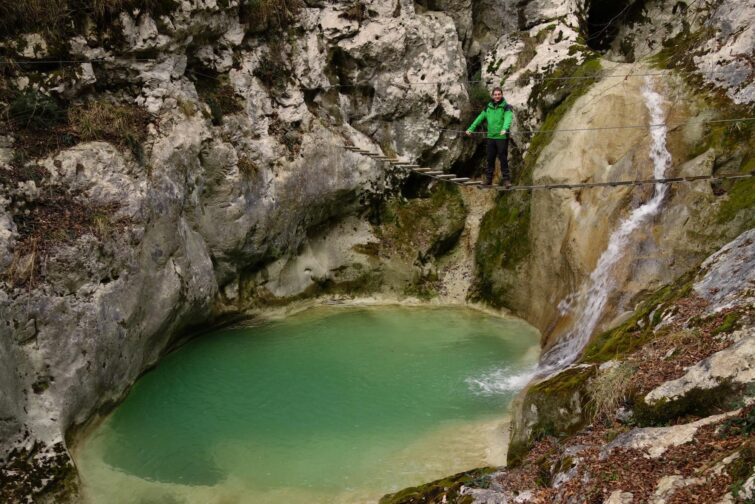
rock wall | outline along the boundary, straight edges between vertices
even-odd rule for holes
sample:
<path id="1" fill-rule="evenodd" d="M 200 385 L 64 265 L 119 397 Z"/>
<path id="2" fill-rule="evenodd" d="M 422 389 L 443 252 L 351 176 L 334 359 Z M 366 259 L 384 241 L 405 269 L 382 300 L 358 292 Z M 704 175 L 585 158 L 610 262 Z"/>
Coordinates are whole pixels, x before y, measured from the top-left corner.
<path id="1" fill-rule="evenodd" d="M 424 237 L 403 255 L 391 250 L 404 272 L 395 279 L 383 277 L 383 260 L 369 248 L 390 238 L 389 222 L 379 216 L 406 176 L 387 172 L 380 163 L 337 147 L 346 143 L 447 166 L 461 154 L 462 144 L 437 128 L 458 120 L 467 102 L 463 38 L 451 15 L 419 9 L 405 0 L 364 2 L 356 12 L 352 2 L 301 4 L 286 21 L 271 12 L 248 12 L 236 2 L 184 1 L 163 13 L 137 8 L 119 13 L 103 25 L 70 34 L 57 49 L 41 35 L 15 34 L 3 47 L 4 54 L 22 63 L 3 74 L 3 104 L 15 111 L 29 98 L 50 108 L 50 116 L 30 115 L 27 123 L 14 122 L 0 145 L 0 262 L 4 269 L 0 291 L 0 445 L 4 454 L 3 499 L 64 499 L 76 477 L 66 457 L 50 459 L 64 449 L 66 433 L 117 402 L 139 375 L 155 363 L 174 341 L 220 319 L 257 307 L 327 293 L 393 292 L 398 296 L 414 295 L 412 284 L 434 282 L 432 261 L 452 249 L 464 226 L 466 213 L 460 195 L 424 186 L 402 205 L 427 206 L 435 213 L 420 234 Z M 13 478 L 18 458 L 38 461 L 44 477 Z M 117 119 L 125 123 L 147 111 L 147 119 L 122 137 L 111 131 Z M 69 61 L 82 60 L 57 73 L 45 67 L 61 50 Z M 40 139 L 56 137 L 64 139 L 54 148 L 36 148 Z M 30 127 L 32 118 L 52 121 L 44 133 Z M 42 39 L 29 52 L 27 37 Z"/>

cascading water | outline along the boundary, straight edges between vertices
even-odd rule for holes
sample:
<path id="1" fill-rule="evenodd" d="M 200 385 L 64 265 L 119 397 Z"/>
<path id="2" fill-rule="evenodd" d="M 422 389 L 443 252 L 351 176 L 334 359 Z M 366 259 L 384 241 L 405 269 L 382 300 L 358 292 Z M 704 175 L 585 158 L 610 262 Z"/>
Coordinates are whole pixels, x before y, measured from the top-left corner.
<path id="1" fill-rule="evenodd" d="M 623 256 L 633 233 L 656 215 L 660 209 L 667 191 L 667 186 L 663 184 L 655 184 L 653 198 L 632 211 L 630 215 L 620 223 L 609 238 L 608 246 L 599 259 L 595 268 L 588 280 L 578 292 L 569 296 L 559 307 L 564 315 L 573 305 L 578 309 L 572 329 L 552 348 L 543 356 L 537 370 L 536 374 L 546 374 L 570 364 L 576 359 L 588 341 L 603 315 L 606 303 L 615 289 L 616 284 L 614 276 L 615 268 Z M 663 97 L 653 89 L 652 80 L 646 77 L 642 92 L 650 117 L 650 125 L 651 143 L 650 156 L 653 162 L 654 178 L 663 178 L 667 169 L 671 164 L 672 158 L 666 147 L 667 128 L 662 108 L 664 101 Z"/>

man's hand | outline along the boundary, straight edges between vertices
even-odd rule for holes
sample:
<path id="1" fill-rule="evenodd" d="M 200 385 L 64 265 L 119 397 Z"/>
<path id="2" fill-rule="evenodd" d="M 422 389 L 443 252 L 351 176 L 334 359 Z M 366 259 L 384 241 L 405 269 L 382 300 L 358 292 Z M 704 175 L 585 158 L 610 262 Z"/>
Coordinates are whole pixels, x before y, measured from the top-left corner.
<path id="1" fill-rule="evenodd" d="M 471 137 L 471 132 L 469 131 L 465 131 L 465 135 L 468 137 Z"/>
<path id="2" fill-rule="evenodd" d="M 507 135 L 508 134 L 508 130 L 502 130 L 500 134 L 503 136 L 503 135 Z"/>

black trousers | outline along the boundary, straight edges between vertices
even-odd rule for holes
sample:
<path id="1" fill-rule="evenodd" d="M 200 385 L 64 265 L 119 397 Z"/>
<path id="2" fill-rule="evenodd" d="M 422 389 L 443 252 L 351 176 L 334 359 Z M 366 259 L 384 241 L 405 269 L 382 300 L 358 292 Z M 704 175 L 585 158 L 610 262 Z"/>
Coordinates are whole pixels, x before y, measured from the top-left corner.
<path id="1" fill-rule="evenodd" d="M 496 157 L 499 159 L 501 167 L 502 176 L 504 180 L 510 180 L 511 177 L 508 164 L 508 139 L 493 139 L 487 138 L 487 156 L 486 177 L 488 182 L 491 182 L 494 174 Z"/>

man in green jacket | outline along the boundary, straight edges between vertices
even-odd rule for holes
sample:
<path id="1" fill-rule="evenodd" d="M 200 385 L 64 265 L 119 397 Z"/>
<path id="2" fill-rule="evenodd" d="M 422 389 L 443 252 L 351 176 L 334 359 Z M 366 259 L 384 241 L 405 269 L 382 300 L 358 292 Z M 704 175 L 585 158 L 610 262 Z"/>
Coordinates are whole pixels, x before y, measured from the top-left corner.
<path id="1" fill-rule="evenodd" d="M 478 116 L 466 132 L 467 137 L 481 124 L 483 120 L 487 122 L 487 166 L 483 185 L 491 185 L 494 173 L 496 156 L 500 161 L 502 176 L 502 184 L 508 189 L 511 185 L 507 155 L 508 147 L 508 136 L 513 117 L 512 109 L 503 98 L 502 89 L 496 86 L 491 93 L 492 100 Z"/>

